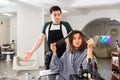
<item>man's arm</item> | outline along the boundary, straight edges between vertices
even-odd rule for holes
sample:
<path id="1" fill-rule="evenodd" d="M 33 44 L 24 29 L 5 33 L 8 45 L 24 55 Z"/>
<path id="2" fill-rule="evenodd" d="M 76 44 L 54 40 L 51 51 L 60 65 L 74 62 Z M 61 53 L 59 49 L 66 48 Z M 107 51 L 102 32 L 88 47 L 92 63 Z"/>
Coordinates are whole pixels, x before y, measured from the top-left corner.
<path id="1" fill-rule="evenodd" d="M 41 33 L 41 34 L 34 44 L 33 48 L 31 50 L 32 54 L 33 53 L 39 48 L 46 36 L 45 34 Z"/>
<path id="2" fill-rule="evenodd" d="M 22 60 L 26 61 L 29 60 L 34 52 L 39 48 L 46 36 L 45 34 L 41 33 L 40 37 L 36 40 L 33 47 L 30 51 L 24 53 L 26 54 L 26 55 L 24 59 Z"/>

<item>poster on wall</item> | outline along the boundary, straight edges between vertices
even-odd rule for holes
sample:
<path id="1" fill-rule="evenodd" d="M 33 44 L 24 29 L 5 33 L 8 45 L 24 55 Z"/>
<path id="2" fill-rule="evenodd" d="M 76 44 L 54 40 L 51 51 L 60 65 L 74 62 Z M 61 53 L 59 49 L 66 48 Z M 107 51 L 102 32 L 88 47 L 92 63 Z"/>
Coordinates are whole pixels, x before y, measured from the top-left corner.
<path id="1" fill-rule="evenodd" d="M 117 28 L 112 28 L 110 31 L 110 35 L 114 37 L 118 36 L 119 32 Z"/>

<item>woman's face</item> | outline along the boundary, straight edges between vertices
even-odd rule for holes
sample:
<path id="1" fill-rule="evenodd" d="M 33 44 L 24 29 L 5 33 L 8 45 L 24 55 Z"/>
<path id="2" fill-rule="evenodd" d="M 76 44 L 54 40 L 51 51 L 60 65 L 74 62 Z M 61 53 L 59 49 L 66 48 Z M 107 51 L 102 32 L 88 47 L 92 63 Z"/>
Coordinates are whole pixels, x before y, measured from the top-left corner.
<path id="1" fill-rule="evenodd" d="M 61 13 L 58 9 L 58 11 L 53 11 L 51 15 L 52 22 L 55 24 L 59 24 L 61 19 Z"/>
<path id="2" fill-rule="evenodd" d="M 79 48 L 80 47 L 82 43 L 82 39 L 79 33 L 78 33 L 74 35 L 73 38 L 73 45 L 75 48 Z"/>

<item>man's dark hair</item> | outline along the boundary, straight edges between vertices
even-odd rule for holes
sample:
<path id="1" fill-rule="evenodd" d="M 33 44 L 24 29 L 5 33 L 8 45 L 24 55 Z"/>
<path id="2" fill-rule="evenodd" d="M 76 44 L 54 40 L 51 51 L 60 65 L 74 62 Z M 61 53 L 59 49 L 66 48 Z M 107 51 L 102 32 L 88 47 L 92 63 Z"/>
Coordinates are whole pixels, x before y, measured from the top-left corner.
<path id="1" fill-rule="evenodd" d="M 62 12 L 62 11 L 60 7 L 58 6 L 52 6 L 50 9 L 50 13 L 51 15 L 53 11 L 60 11 L 61 14 Z"/>

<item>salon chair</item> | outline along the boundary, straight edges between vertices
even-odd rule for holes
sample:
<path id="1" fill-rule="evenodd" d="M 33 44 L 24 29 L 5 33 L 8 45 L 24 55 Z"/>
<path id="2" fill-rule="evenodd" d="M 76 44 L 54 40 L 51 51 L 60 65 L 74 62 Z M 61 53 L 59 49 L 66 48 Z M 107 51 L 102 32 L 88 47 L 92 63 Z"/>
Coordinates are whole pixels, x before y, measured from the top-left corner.
<path id="1" fill-rule="evenodd" d="M 13 61 L 13 69 L 16 73 L 16 75 L 17 75 L 19 71 L 26 71 L 26 80 L 29 80 L 29 73 L 30 75 L 29 70 L 38 70 L 39 69 L 39 65 L 38 61 L 39 63 L 38 57 L 38 53 L 36 52 L 33 54 L 31 58 L 27 61 L 23 61 L 23 59 L 25 56 L 26 55 L 22 52 L 23 53 L 18 53 L 17 56 L 14 56 Z"/>
<path id="2" fill-rule="evenodd" d="M 16 50 L 11 48 L 11 44 L 3 44 L 1 48 L 2 49 L 1 54 L 3 55 L 3 59 L 6 59 L 6 61 L 11 61 L 12 57 L 13 55 L 14 57 L 15 51 Z"/>

